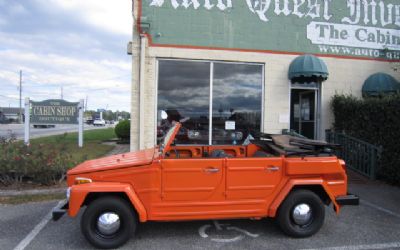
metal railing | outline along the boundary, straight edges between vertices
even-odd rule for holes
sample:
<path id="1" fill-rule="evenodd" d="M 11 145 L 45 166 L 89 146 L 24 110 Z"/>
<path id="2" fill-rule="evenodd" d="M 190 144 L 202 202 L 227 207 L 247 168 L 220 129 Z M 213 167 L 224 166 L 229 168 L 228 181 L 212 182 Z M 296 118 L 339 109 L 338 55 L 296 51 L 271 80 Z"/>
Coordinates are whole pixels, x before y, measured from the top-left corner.
<path id="1" fill-rule="evenodd" d="M 337 156 L 345 160 L 347 167 L 371 179 L 375 179 L 379 166 L 379 164 L 383 150 L 381 146 L 377 146 L 348 135 L 327 130 L 326 133 L 326 138 L 327 142 L 341 145 L 341 148 L 335 152 Z"/>

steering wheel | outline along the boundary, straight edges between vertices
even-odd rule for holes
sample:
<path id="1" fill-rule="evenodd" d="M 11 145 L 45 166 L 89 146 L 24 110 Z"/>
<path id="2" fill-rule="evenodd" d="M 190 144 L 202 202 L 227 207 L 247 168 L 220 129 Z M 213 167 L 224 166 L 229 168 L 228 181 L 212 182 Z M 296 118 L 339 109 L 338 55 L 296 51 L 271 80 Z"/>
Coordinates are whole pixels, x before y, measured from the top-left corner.
<path id="1" fill-rule="evenodd" d="M 175 148 L 174 147 L 175 156 L 176 158 L 180 158 L 180 156 L 179 151 Z"/>

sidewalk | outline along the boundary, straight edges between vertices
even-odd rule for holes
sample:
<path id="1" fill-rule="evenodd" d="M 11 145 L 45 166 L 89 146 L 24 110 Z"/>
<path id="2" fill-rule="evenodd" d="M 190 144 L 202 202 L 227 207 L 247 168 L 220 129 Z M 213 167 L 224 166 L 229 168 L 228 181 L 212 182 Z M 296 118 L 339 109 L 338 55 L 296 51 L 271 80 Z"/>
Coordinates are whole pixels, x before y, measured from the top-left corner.
<path id="1" fill-rule="evenodd" d="M 110 152 L 105 155 L 108 156 L 119 154 L 122 154 L 130 151 L 130 145 L 128 144 L 120 144 L 110 143 L 106 143 L 104 144 L 115 145 L 114 149 L 110 151 Z"/>
<path id="2" fill-rule="evenodd" d="M 395 186 L 389 185 L 383 182 L 370 180 L 363 176 L 351 171 L 348 171 L 349 183 L 349 192 L 358 195 L 360 198 L 360 202 L 368 205 L 382 208 L 390 211 L 399 215 L 400 217 L 400 188 Z"/>

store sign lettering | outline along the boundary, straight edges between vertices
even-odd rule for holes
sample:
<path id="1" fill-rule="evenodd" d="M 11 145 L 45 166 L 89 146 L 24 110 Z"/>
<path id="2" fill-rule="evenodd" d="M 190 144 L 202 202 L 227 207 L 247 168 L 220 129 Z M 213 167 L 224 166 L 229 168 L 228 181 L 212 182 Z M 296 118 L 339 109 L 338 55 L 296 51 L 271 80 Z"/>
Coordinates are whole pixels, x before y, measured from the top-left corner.
<path id="1" fill-rule="evenodd" d="M 78 103 L 72 102 L 67 102 L 63 100 L 46 100 L 41 102 L 36 102 L 32 101 L 31 104 L 32 111 L 31 112 L 31 122 L 38 124 L 78 124 L 78 114 L 79 110 L 78 107 Z"/>
<path id="2" fill-rule="evenodd" d="M 400 35 L 398 30 L 378 28 L 360 26 L 356 25 L 333 24 L 321 22 L 311 22 L 307 27 L 307 37 L 314 44 L 336 45 L 352 47 L 362 47 L 374 49 L 399 49 L 400 43 Z"/>
<path id="3" fill-rule="evenodd" d="M 215 0 L 217 1 L 210 0 L 206 0 L 202 1 L 202 6 L 199 0 L 170 0 L 171 4 L 175 10 L 176 8 L 182 7 L 186 9 L 191 8 L 198 10 L 201 6 L 208 10 L 210 10 L 214 8 L 215 7 L 222 11 L 233 7 L 232 0 Z M 150 6 L 162 7 L 164 5 L 165 1 L 166 0 L 153 0 L 150 4 Z"/>
<path id="4" fill-rule="evenodd" d="M 257 14 L 260 19 L 265 22 L 269 22 L 268 13 L 271 12 L 276 15 L 286 15 L 284 16 L 294 15 L 300 18 L 309 18 L 313 19 L 322 18 L 328 22 L 332 17 L 330 7 L 333 0 L 246 0 L 246 4 L 251 12 Z M 352 24 L 379 25 L 383 27 L 394 24 L 400 27 L 400 5 L 387 4 L 383 1 L 369 0 L 347 0 L 347 7 L 349 12 L 348 16 L 342 18 L 342 23 Z M 232 0 L 170 0 L 172 6 L 175 10 L 181 7 L 186 9 L 191 8 L 196 10 L 202 7 L 209 10 L 216 8 L 223 12 L 234 7 Z M 162 7 L 167 0 L 152 0 L 149 6 Z"/>
<path id="5" fill-rule="evenodd" d="M 258 26 L 268 26 L 273 25 L 271 20 L 278 16 L 282 18 L 298 18 L 305 27 L 304 35 L 309 40 L 303 39 L 304 43 L 312 43 L 319 52 L 331 54 L 340 54 L 354 56 L 363 56 L 396 59 L 400 59 L 400 4 L 391 3 L 387 1 L 379 0 L 242 0 L 241 7 L 245 6 L 244 12 L 249 11 L 249 13 L 257 16 L 260 21 Z M 150 7 L 162 7 L 170 3 L 175 10 L 181 9 L 201 11 L 201 9 L 214 10 L 221 12 L 227 12 L 236 11 L 235 6 L 238 3 L 231 0 L 148 0 Z M 368 52 L 355 48 L 368 49 Z"/>

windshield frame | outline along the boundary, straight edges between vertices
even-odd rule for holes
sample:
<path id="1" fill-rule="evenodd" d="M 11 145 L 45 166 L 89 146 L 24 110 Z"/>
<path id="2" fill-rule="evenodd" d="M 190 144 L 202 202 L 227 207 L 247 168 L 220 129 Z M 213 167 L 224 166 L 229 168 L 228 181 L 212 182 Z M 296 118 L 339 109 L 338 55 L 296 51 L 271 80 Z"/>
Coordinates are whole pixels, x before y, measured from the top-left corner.
<path id="1" fill-rule="evenodd" d="M 170 146 L 174 140 L 175 137 L 181 127 L 181 123 L 177 122 L 170 128 L 164 137 L 162 141 L 159 146 L 160 150 L 160 153 L 161 151 L 163 155 L 167 152 L 169 151 Z"/>

